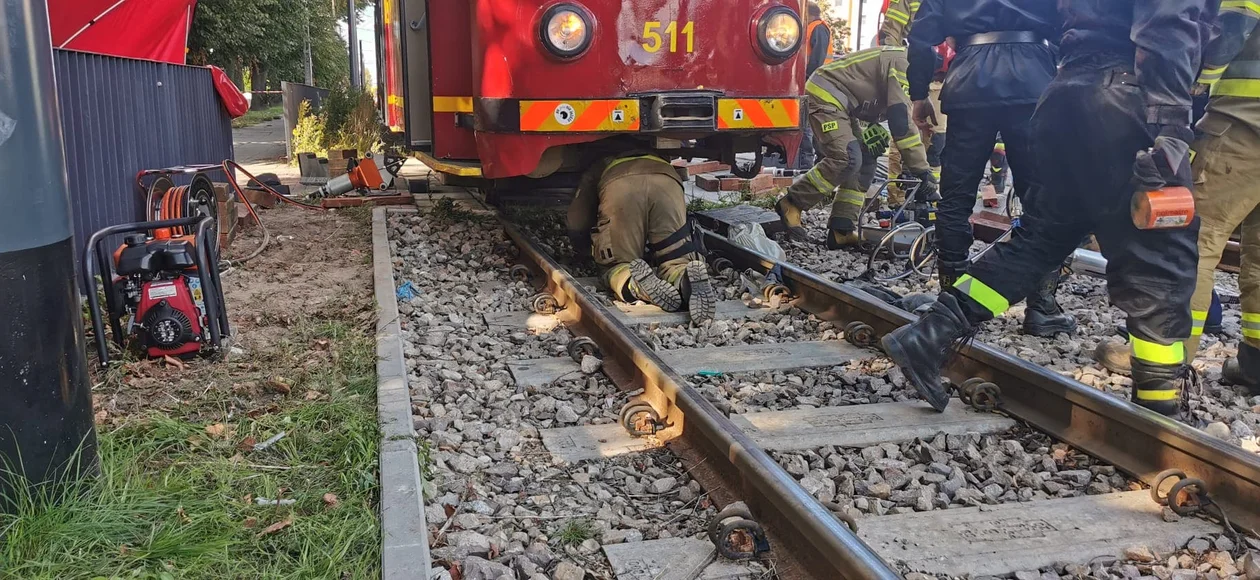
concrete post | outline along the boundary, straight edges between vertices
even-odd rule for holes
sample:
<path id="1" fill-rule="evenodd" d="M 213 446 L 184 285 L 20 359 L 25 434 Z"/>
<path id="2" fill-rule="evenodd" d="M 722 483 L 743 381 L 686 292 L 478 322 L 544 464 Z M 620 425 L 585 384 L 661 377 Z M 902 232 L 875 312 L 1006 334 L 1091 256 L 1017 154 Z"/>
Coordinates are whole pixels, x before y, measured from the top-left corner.
<path id="1" fill-rule="evenodd" d="M 21 488 L 49 483 L 59 486 L 97 469 L 96 444 L 79 297 L 74 270 L 74 253 L 65 159 L 55 86 L 47 7 L 43 0 L 0 0 L 0 84 L 0 209 L 0 331 L 0 463 L 0 498 L 14 498 Z M 12 508 L 0 499 L 0 509 Z"/>

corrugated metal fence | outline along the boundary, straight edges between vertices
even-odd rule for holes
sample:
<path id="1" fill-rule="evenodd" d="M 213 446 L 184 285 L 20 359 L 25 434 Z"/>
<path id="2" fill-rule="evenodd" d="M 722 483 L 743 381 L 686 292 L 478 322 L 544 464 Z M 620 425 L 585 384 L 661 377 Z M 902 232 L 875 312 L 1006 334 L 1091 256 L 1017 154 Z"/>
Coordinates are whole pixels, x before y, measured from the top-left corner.
<path id="1" fill-rule="evenodd" d="M 184 165 L 218 163 L 233 156 L 231 120 L 216 94 L 209 69 L 62 50 L 57 50 L 54 57 L 57 89 L 63 131 L 76 245 L 81 244 L 94 232 L 107 226 L 143 219 L 143 200 L 136 190 L 135 175 L 139 170 Z M 211 178 L 218 182 L 223 178 L 218 173 Z"/>

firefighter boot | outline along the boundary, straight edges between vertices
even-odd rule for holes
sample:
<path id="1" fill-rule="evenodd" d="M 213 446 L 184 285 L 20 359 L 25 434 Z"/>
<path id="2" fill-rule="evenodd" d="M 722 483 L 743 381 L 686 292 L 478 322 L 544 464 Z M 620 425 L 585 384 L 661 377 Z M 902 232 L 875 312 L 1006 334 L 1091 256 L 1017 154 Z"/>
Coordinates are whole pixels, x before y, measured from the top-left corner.
<path id="1" fill-rule="evenodd" d="M 707 265 L 704 261 L 695 260 L 687 263 L 685 277 L 686 281 L 688 309 L 691 321 L 694 325 L 713 320 L 718 299 L 717 292 L 713 286 L 709 277 Z"/>
<path id="2" fill-rule="evenodd" d="M 1252 394 L 1260 394 L 1260 350 L 1243 341 L 1239 346 L 1238 356 L 1227 360 L 1222 366 L 1222 377 L 1224 382 L 1234 385 L 1246 387 Z"/>
<path id="3" fill-rule="evenodd" d="M 966 260 L 954 262 L 940 260 L 938 263 L 938 275 L 940 287 L 942 290 L 953 287 L 958 278 L 965 274 L 970 262 Z"/>
<path id="4" fill-rule="evenodd" d="M 1093 355 L 1096 362 L 1097 362 L 1110 372 L 1125 375 L 1130 375 L 1132 371 L 1131 358 L 1131 347 L 1124 341 L 1107 340 L 1099 343 Z"/>
<path id="5" fill-rule="evenodd" d="M 802 224 L 801 218 L 802 210 L 794 205 L 785 197 L 778 199 L 775 205 L 775 209 L 781 220 L 786 230 L 785 235 L 786 241 L 799 242 L 808 242 L 809 240 L 806 230 Z"/>
<path id="6" fill-rule="evenodd" d="M 1185 364 L 1167 365 L 1147 362 L 1134 358 L 1131 362 L 1133 381 L 1131 402 L 1171 418 L 1180 418 L 1180 407 L 1182 387 L 1186 377 L 1190 371 Z"/>
<path id="7" fill-rule="evenodd" d="M 847 218 L 832 217 L 829 221 L 828 228 L 828 233 L 826 241 L 826 247 L 830 250 L 835 250 L 858 247 L 860 244 L 860 239 L 854 228 L 853 221 Z"/>
<path id="8" fill-rule="evenodd" d="M 882 338 L 881 343 L 884 351 L 898 366 L 922 396 L 936 411 L 943 411 L 949 403 L 949 395 L 941 381 L 940 373 L 951 352 L 951 344 L 971 334 L 974 327 L 967 319 L 956 297 L 950 293 L 942 292 L 936 301 L 923 309 L 918 320 L 896 330 Z"/>
<path id="9" fill-rule="evenodd" d="M 639 259 L 630 263 L 631 281 L 630 288 L 632 293 L 637 297 L 670 312 L 675 312 L 680 310 L 682 306 L 682 300 L 678 288 L 659 278 L 652 267 L 643 260 Z"/>
<path id="10" fill-rule="evenodd" d="M 1057 268 L 1045 275 L 1039 283 L 1034 293 L 1027 298 L 1027 306 L 1023 326 L 1023 332 L 1029 335 L 1052 339 L 1057 333 L 1073 334 L 1077 327 L 1077 322 L 1073 316 L 1063 311 L 1058 304 L 1055 297 L 1060 280 L 1060 273 Z"/>

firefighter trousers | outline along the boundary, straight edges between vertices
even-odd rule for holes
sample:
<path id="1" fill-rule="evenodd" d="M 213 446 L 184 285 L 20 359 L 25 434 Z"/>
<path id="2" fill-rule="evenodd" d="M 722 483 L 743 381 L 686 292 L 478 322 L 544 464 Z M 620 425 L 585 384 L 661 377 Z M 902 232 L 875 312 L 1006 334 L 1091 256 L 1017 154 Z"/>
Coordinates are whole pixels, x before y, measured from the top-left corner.
<path id="1" fill-rule="evenodd" d="M 1034 188 L 1038 180 L 1038 172 L 1032 150 L 1031 120 L 1035 106 L 1031 104 L 967 109 L 951 112 L 949 140 L 944 150 L 941 180 L 941 200 L 938 204 L 936 238 L 941 262 L 958 263 L 968 260 L 969 250 L 974 240 L 970 219 L 974 209 L 980 182 L 993 155 L 998 133 L 1002 135 L 1007 157 L 1014 173 L 1016 191 L 1027 212 L 1029 208 L 1028 192 Z"/>
<path id="2" fill-rule="evenodd" d="M 844 111 L 811 95 L 809 101 L 809 120 L 820 159 L 806 174 L 797 178 L 787 192 L 786 199 L 792 205 L 804 211 L 815 207 L 825 199 L 833 199 L 831 228 L 844 232 L 853 231 L 865 199 L 866 191 L 874 175 L 875 159 L 865 153 L 858 136 L 861 132 L 857 122 Z"/>
<path id="3" fill-rule="evenodd" d="M 1060 265 L 1085 235 L 1093 232 L 1108 263 L 1107 280 L 1111 303 L 1128 313 L 1127 325 L 1135 358 L 1152 364 L 1177 365 L 1184 363 L 1184 341 L 1191 333 L 1190 303 L 1198 257 L 1198 219 L 1181 229 L 1139 230 L 1132 223 L 1130 205 L 1134 189 L 1130 182 L 1136 153 L 1154 144 L 1144 120 L 1145 102 L 1131 69 L 1131 59 L 1119 55 L 1103 59 L 1097 55 L 1065 64 L 1044 93 L 1032 121 L 1033 149 L 1040 163 L 1043 193 L 1034 193 L 1034 201 L 1008 243 L 998 245 L 970 267 L 950 292 L 972 298 L 963 302 L 969 318 L 977 322 L 993 317 L 1027 296 L 1044 273 Z M 951 147 L 963 126 L 952 116 Z M 1016 165 L 1016 177 L 1023 173 Z"/>
<path id="4" fill-rule="evenodd" d="M 1187 351 L 1191 358 L 1197 350 L 1212 301 L 1215 270 L 1221 259 L 1222 253 L 1232 233 L 1241 226 L 1241 270 L 1239 279 L 1242 307 L 1242 339 L 1253 347 L 1260 348 L 1260 159 L 1256 156 L 1260 148 L 1260 136 L 1252 126 L 1214 112 L 1208 112 L 1198 126 L 1203 135 L 1192 147 L 1196 154 L 1194 161 L 1196 211 L 1201 221 L 1198 242 L 1199 254 L 1196 289 L 1191 302 L 1193 328 Z"/>
<path id="5" fill-rule="evenodd" d="M 625 288 L 630 277 L 629 262 L 645 257 L 647 244 L 661 242 L 686 226 L 686 205 L 684 192 L 677 181 L 668 176 L 659 174 L 630 174 L 602 183 L 600 187 L 597 225 L 592 231 L 592 251 L 595 262 L 604 269 L 604 281 L 615 291 Z M 692 253 L 659 264 L 656 268 L 659 277 L 672 284 L 678 285 L 689 261 L 702 258 Z M 669 248 L 662 249 L 662 254 L 686 242 L 682 241 Z"/>

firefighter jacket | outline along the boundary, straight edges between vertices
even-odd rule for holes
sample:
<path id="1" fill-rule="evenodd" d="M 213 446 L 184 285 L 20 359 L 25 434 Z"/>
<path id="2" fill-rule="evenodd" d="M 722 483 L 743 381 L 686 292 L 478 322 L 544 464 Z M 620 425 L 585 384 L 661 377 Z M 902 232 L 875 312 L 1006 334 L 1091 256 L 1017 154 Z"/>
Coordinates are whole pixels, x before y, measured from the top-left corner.
<path id="1" fill-rule="evenodd" d="M 1134 63 L 1134 70 L 1146 102 L 1145 121 L 1152 125 L 1188 126 L 1191 118 L 1190 90 L 1199 66 L 1203 37 L 1201 21 L 1210 20 L 1215 0 L 1059 0 L 1066 20 L 1061 42 L 1062 60 L 1066 65 L 1075 59 L 1095 58 L 1099 52 L 1120 56 Z"/>
<path id="2" fill-rule="evenodd" d="M 1035 104 L 1056 71 L 1054 46 L 1062 24 L 1054 0 L 922 0 L 909 34 L 910 66 L 908 72 L 911 98 L 916 101 L 926 99 L 937 64 L 937 56 L 933 48 L 951 37 L 955 40 L 956 56 L 949 65 L 941 95 L 942 112 L 992 106 Z M 1103 4 L 1122 1 L 1131 4 L 1133 0 L 1107 0 Z"/>
<path id="3" fill-rule="evenodd" d="M 901 152 L 905 166 L 917 173 L 929 171 L 925 151 L 919 131 L 910 121 L 909 107 L 910 99 L 906 91 L 906 48 L 883 46 L 858 51 L 823 66 L 810 77 L 805 87 L 809 94 L 844 111 L 849 117 L 869 123 L 877 123 L 886 120 L 896 145 Z"/>
<path id="4" fill-rule="evenodd" d="M 916 13 L 920 6 L 920 0 L 889 0 L 884 16 L 884 20 L 880 30 L 879 45 L 884 46 L 904 46 Z"/>
<path id="5" fill-rule="evenodd" d="M 1254 34 L 1260 21 L 1260 5 L 1247 0 L 1223 0 L 1217 20 L 1219 32 L 1204 49 L 1202 70 L 1198 78 L 1199 82 L 1209 86 L 1211 96 L 1207 108 L 1213 114 L 1226 116 L 1231 122 L 1245 124 L 1260 133 L 1260 34 Z"/>
<path id="6" fill-rule="evenodd" d="M 670 163 L 657 156 L 644 151 L 638 151 L 619 156 L 602 159 L 590 167 L 583 175 L 569 207 L 566 222 L 569 237 L 574 246 L 576 254 L 580 256 L 589 255 L 589 251 L 592 231 L 598 224 L 598 213 L 601 184 L 626 176 L 636 174 L 658 174 L 671 177 L 682 189 L 682 182 L 677 172 Z"/>

